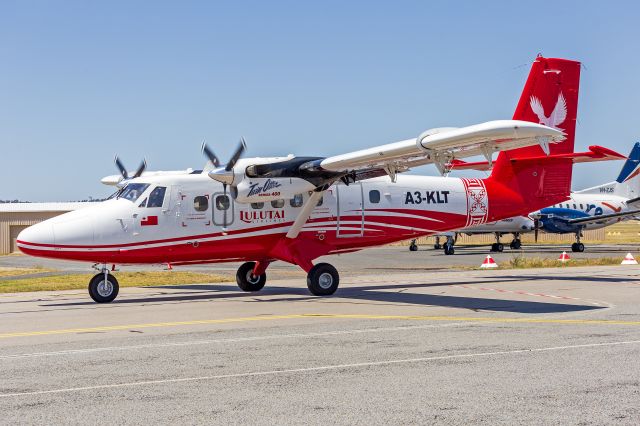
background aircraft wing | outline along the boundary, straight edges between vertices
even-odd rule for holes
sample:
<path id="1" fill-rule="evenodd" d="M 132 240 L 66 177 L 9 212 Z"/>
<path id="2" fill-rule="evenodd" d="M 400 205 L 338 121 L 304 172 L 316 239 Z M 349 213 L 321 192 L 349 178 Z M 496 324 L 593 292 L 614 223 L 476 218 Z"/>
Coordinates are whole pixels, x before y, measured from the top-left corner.
<path id="1" fill-rule="evenodd" d="M 617 213 L 599 215 L 591 217 L 578 218 L 574 219 L 568 219 L 566 223 L 573 224 L 582 224 L 597 223 L 601 222 L 606 221 L 613 218 L 618 218 L 622 219 L 628 217 L 636 216 L 640 213 L 640 209 L 636 210 L 631 210 L 623 212 Z"/>
<path id="2" fill-rule="evenodd" d="M 544 147 L 564 140 L 564 135 L 561 131 L 535 123 L 515 120 L 500 120 L 459 128 L 434 129 L 424 132 L 416 139 L 411 139 L 326 158 L 317 165 L 320 170 L 342 173 L 372 171 L 385 171 L 391 175 L 417 166 L 434 163 L 443 174 L 447 171 L 446 165 L 455 159 L 483 155 L 488 158 L 495 152 L 539 144 Z"/>

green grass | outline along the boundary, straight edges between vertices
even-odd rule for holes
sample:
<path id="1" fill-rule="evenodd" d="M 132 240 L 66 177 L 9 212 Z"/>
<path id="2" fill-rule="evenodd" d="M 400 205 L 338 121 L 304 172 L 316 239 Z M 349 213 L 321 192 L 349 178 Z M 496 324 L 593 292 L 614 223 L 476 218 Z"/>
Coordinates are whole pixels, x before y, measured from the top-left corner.
<path id="1" fill-rule="evenodd" d="M 234 281 L 234 276 L 213 275 L 192 272 L 158 271 L 156 272 L 119 272 L 116 277 L 121 287 L 197 284 L 202 283 L 214 283 Z M 70 274 L 33 278 L 0 280 L 0 293 L 65 290 L 76 289 L 85 289 L 89 281 L 94 274 Z"/>
<path id="2" fill-rule="evenodd" d="M 503 269 L 522 269 L 539 268 L 562 267 L 594 266 L 613 265 L 619 265 L 622 259 L 618 257 L 589 258 L 591 259 L 572 259 L 567 262 L 561 262 L 556 259 L 542 258 L 537 257 L 531 258 L 526 258 L 520 255 L 516 255 L 508 262 L 498 266 Z"/>

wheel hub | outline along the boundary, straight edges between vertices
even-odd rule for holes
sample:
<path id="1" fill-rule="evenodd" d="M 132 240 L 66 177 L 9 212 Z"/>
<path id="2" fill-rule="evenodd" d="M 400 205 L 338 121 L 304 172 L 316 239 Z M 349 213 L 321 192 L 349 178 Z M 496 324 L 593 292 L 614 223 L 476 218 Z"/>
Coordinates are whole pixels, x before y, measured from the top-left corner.
<path id="1" fill-rule="evenodd" d="M 249 282 L 251 284 L 256 284 L 259 282 L 260 278 L 260 276 L 257 276 L 253 275 L 252 271 L 248 271 L 246 276 L 247 282 Z"/>
<path id="2" fill-rule="evenodd" d="M 101 280 L 97 287 L 97 293 L 102 297 L 108 297 L 112 294 L 113 290 L 113 286 L 111 282 L 107 280 Z"/>
<path id="3" fill-rule="evenodd" d="M 327 289 L 331 287 L 333 283 L 333 277 L 330 273 L 326 272 L 320 275 L 318 281 L 319 286 L 324 289 Z"/>

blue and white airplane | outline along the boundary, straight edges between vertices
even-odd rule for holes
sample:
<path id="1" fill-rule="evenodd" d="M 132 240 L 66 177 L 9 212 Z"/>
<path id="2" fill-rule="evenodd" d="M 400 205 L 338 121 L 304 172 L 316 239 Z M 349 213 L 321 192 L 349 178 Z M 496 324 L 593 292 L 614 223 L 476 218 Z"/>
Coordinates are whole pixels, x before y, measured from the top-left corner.
<path id="1" fill-rule="evenodd" d="M 576 234 L 576 242 L 572 244 L 572 252 L 584 252 L 584 245 L 580 240 L 583 230 L 590 230 L 602 228 L 624 220 L 632 219 L 640 214 L 640 142 L 636 142 L 617 179 L 612 182 L 579 191 L 572 192 L 569 200 L 543 209 L 530 215 L 536 223 L 535 230 L 541 229 L 545 232 L 561 234 L 572 233 Z"/>
<path id="2" fill-rule="evenodd" d="M 640 214 L 640 160 L 640 141 L 633 146 L 629 158 L 600 146 L 591 146 L 589 152 L 575 154 L 574 162 L 586 162 L 622 159 L 626 160 L 616 181 L 579 191 L 572 192 L 569 200 L 537 211 L 525 216 L 514 217 L 437 235 L 435 249 L 443 248 L 446 255 L 454 254 L 454 245 L 458 235 L 462 233 L 468 235 L 493 233 L 496 237 L 496 243 L 491 245 L 491 252 L 502 252 L 505 246 L 499 241 L 503 235 L 512 234 L 514 238 L 509 245 L 511 249 L 521 249 L 520 234 L 534 231 L 537 240 L 538 231 L 561 234 L 572 233 L 576 234 L 576 243 L 572 244 L 573 252 L 584 252 L 584 244 L 580 241 L 583 231 L 602 228 L 624 220 L 632 219 Z M 455 169 L 490 170 L 489 162 L 466 163 L 460 160 L 456 165 Z M 414 252 L 418 247 L 414 239 L 409 248 Z M 440 246 L 440 237 L 446 238 L 446 242 Z"/>

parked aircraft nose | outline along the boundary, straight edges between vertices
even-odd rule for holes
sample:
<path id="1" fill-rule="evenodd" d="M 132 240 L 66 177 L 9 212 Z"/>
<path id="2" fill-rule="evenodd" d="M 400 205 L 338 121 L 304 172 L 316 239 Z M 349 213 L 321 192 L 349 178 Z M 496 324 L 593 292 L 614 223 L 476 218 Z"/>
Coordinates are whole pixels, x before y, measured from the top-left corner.
<path id="1" fill-rule="evenodd" d="M 53 226 L 48 220 L 29 227 L 20 232 L 17 237 L 17 242 L 19 245 L 26 244 L 38 245 L 45 244 L 55 244 Z"/>
<path id="2" fill-rule="evenodd" d="M 75 245 L 83 246 L 92 244 L 94 239 L 93 225 L 93 221 L 89 212 L 80 210 L 67 213 L 34 225 L 22 231 L 17 238 L 17 243 L 20 249 L 24 252 L 29 253 L 29 249 L 33 250 L 38 249 L 49 249 L 60 248 L 60 246 Z"/>

